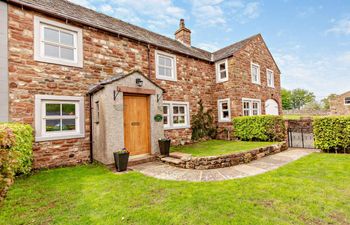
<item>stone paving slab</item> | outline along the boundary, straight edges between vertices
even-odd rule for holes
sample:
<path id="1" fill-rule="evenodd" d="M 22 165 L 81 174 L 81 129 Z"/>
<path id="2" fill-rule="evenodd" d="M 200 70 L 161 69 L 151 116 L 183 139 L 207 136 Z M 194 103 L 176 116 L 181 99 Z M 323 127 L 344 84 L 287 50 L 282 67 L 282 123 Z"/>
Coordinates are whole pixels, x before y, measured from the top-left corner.
<path id="1" fill-rule="evenodd" d="M 172 166 L 159 162 L 150 162 L 129 167 L 131 170 L 138 171 L 146 175 L 160 179 L 182 181 L 202 182 L 213 181 L 218 181 L 241 178 L 261 174 L 278 168 L 288 163 L 315 152 L 319 152 L 318 150 L 312 149 L 289 149 L 286 151 L 268 156 L 251 162 L 247 164 L 243 164 L 235 166 L 222 168 L 205 170 L 191 169 L 184 169 Z"/>

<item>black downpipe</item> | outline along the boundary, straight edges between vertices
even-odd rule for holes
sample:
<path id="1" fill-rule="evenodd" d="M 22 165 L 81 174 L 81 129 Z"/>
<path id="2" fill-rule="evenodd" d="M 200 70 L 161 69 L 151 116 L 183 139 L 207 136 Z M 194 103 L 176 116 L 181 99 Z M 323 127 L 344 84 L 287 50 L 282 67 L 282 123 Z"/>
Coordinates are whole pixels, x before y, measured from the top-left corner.
<path id="1" fill-rule="evenodd" d="M 90 125 L 90 163 L 93 163 L 93 128 L 92 123 L 93 125 L 92 118 L 92 96 L 93 95 L 89 94 L 89 105 L 90 121 L 89 119 Z"/>

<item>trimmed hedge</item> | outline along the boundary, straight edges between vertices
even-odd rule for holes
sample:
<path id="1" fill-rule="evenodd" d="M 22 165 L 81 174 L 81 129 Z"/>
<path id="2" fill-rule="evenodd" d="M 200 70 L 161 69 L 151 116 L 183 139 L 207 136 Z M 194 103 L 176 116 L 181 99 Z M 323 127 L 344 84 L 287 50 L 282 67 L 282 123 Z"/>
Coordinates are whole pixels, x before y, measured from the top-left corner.
<path id="1" fill-rule="evenodd" d="M 245 141 L 284 141 L 286 137 L 286 131 L 284 121 L 282 117 L 280 116 L 264 115 L 259 116 L 247 116 L 237 117 L 233 119 L 234 136 L 239 139 Z"/>
<path id="2" fill-rule="evenodd" d="M 313 122 L 314 141 L 315 147 L 320 149 L 326 152 L 337 152 L 350 153 L 350 116 L 333 116 L 331 117 L 327 117 L 315 118 Z"/>
<path id="3" fill-rule="evenodd" d="M 14 177 L 17 174 L 27 174 L 31 171 L 32 165 L 32 159 L 33 157 L 32 152 L 33 134 L 33 130 L 31 126 L 22 124 L 14 123 L 2 123 L 0 126 L 0 199 L 6 192 L 9 186 L 13 183 Z"/>

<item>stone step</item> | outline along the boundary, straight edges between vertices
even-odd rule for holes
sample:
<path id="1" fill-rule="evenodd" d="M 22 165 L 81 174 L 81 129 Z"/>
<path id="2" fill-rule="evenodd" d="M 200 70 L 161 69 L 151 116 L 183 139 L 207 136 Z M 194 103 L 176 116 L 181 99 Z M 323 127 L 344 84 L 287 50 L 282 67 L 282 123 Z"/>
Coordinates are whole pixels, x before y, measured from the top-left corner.
<path id="1" fill-rule="evenodd" d="M 144 163 L 151 162 L 156 160 L 156 156 L 152 155 L 143 155 L 139 156 L 133 156 L 129 157 L 128 166 L 132 166 Z"/>
<path id="2" fill-rule="evenodd" d="M 191 159 L 192 157 L 192 155 L 190 154 L 179 152 L 172 152 L 171 154 L 170 152 L 170 157 L 177 158 L 177 159 L 186 160 L 184 161 Z"/>
<path id="3" fill-rule="evenodd" d="M 182 163 L 182 160 L 177 158 L 169 157 L 164 157 L 160 159 L 162 160 L 161 161 L 168 163 L 177 165 L 178 164 Z"/>

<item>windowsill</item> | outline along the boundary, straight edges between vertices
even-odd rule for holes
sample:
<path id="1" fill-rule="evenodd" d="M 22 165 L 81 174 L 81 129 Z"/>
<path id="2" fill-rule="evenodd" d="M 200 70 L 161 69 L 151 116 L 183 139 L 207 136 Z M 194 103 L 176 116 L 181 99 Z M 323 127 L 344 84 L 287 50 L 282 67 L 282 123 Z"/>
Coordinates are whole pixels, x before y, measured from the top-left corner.
<path id="1" fill-rule="evenodd" d="M 261 83 L 253 82 L 251 83 L 254 84 L 261 86 Z"/>
<path id="2" fill-rule="evenodd" d="M 275 86 L 267 86 L 267 87 L 275 89 Z"/>
<path id="3" fill-rule="evenodd" d="M 183 129 L 187 129 L 191 127 L 187 125 L 183 126 L 173 127 L 164 127 L 164 130 L 170 130 Z"/>
<path id="4" fill-rule="evenodd" d="M 224 79 L 226 80 L 217 80 L 216 83 L 223 83 L 228 81 L 228 79 Z"/>
<path id="5" fill-rule="evenodd" d="M 85 136 L 85 134 L 75 134 L 71 135 L 63 135 L 57 136 L 59 135 L 55 136 L 45 136 L 35 137 L 35 142 L 50 141 L 66 139 L 71 139 L 84 138 Z"/>
<path id="6" fill-rule="evenodd" d="M 54 64 L 62 66 L 76 67 L 81 68 L 83 67 L 83 62 L 71 62 L 63 60 L 58 59 L 46 58 L 38 56 L 35 56 L 34 59 L 35 61 L 47 63 Z"/>
<path id="7" fill-rule="evenodd" d="M 176 78 L 172 78 L 160 76 L 156 76 L 156 79 L 160 80 L 173 81 L 177 81 L 177 79 Z"/>
<path id="8" fill-rule="evenodd" d="M 233 121 L 229 120 L 218 120 L 219 123 L 231 123 Z"/>

